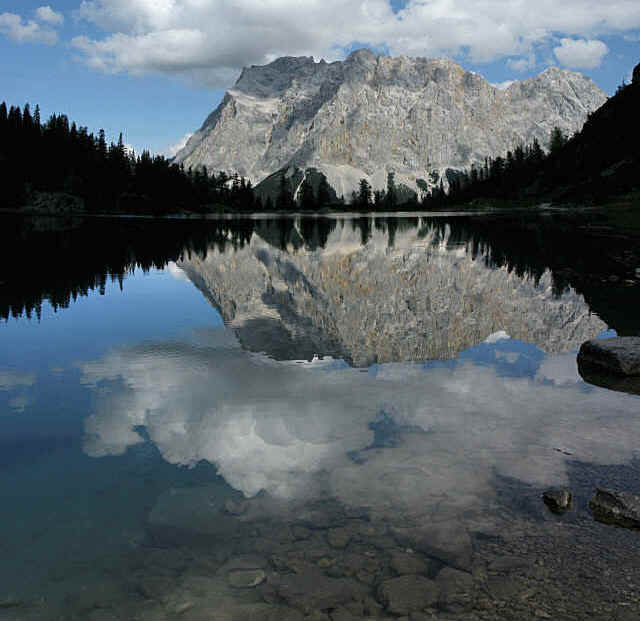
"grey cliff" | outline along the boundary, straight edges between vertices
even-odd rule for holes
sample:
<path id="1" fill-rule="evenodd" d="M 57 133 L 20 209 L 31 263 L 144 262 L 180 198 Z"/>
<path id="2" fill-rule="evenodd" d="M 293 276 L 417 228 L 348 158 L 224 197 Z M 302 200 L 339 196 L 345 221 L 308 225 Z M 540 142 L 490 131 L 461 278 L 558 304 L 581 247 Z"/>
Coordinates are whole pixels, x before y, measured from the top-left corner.
<path id="1" fill-rule="evenodd" d="M 445 240 L 437 238 L 435 232 L 405 231 L 396 233 L 393 248 L 385 231 L 374 229 L 366 245 L 360 244 L 360 232 L 341 222 L 329 235 L 325 248 L 310 249 L 293 244 L 281 251 L 256 232 L 244 248 L 224 252 L 211 248 L 205 260 L 195 256 L 178 264 L 221 314 L 226 324 L 234 330 L 244 348 L 256 352 L 264 352 L 279 360 L 311 359 L 314 355 L 339 357 L 358 367 L 384 362 L 454 358 L 458 352 L 478 344 L 491 335 L 503 331 L 514 338 L 533 343 L 549 353 L 568 352 L 606 328 L 604 323 L 590 312 L 582 296 L 570 290 L 554 298 L 550 273 L 545 273 L 537 283 L 533 277 L 520 277 L 506 269 L 490 269 L 481 256 L 474 259 L 464 246 L 451 248 Z"/>
<path id="2" fill-rule="evenodd" d="M 487 158 L 502 155 L 519 144 L 530 144 L 535 137 L 544 148 L 555 125 L 569 135 L 580 129 L 589 114 L 603 104 L 607 96 L 588 77 L 552 66 L 536 77 L 511 84 L 505 91 L 494 87 L 478 74 L 465 70 L 452 60 L 378 56 L 367 50 L 356 50 L 345 60 L 328 63 L 308 57 L 283 57 L 265 66 L 246 67 L 236 83 L 175 158 L 188 167 L 206 166 L 209 171 L 225 170 L 245 176 L 255 184 L 276 171 L 287 167 L 316 168 L 325 173 L 332 188 L 347 197 L 362 177 L 369 180 L 374 189 L 385 187 L 387 171 L 395 171 L 397 182 L 416 189 L 420 180 L 436 184 L 447 169 L 464 169 Z"/>

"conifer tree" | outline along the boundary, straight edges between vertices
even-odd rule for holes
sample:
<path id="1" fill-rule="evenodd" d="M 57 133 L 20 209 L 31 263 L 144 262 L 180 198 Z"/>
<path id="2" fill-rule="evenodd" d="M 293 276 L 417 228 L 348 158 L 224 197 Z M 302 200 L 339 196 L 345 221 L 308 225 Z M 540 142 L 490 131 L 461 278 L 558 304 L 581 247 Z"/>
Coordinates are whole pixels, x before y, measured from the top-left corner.
<path id="1" fill-rule="evenodd" d="M 389 171 L 387 177 L 386 205 L 387 208 L 392 209 L 396 207 L 397 203 L 397 195 L 395 181 L 395 174 L 393 171 Z"/>
<path id="2" fill-rule="evenodd" d="M 327 179 L 325 175 L 321 173 L 318 187 L 317 196 L 317 203 L 318 207 L 324 207 L 328 206 L 331 202 L 331 196 Z"/>

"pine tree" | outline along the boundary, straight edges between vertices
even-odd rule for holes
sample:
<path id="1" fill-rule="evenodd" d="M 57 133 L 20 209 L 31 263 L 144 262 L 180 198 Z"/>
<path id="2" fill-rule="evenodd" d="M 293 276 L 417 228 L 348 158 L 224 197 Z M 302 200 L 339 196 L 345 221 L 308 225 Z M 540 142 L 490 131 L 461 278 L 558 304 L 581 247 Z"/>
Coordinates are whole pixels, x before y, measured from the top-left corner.
<path id="1" fill-rule="evenodd" d="M 359 190 L 357 198 L 357 205 L 359 209 L 366 210 L 370 208 L 372 200 L 372 190 L 370 185 L 366 179 L 362 178 L 359 183 Z"/>
<path id="2" fill-rule="evenodd" d="M 317 194 L 317 206 L 320 208 L 328 206 L 331 202 L 330 186 L 329 185 L 326 177 L 322 172 L 321 174 Z"/>
<path id="3" fill-rule="evenodd" d="M 564 134 L 559 127 L 555 126 L 552 131 L 550 138 L 549 149 L 551 156 L 557 155 L 562 149 L 567 142 L 567 138 Z"/>
<path id="4" fill-rule="evenodd" d="M 102 160 L 105 160 L 107 155 L 107 147 L 104 129 L 100 129 L 99 134 L 97 146 L 97 150 L 99 155 Z M 146 153 L 150 160 L 150 157 L 148 151 Z"/>
<path id="5" fill-rule="evenodd" d="M 397 195 L 395 183 L 395 174 L 393 171 L 389 171 L 387 177 L 386 205 L 387 208 L 392 209 L 397 206 Z"/>

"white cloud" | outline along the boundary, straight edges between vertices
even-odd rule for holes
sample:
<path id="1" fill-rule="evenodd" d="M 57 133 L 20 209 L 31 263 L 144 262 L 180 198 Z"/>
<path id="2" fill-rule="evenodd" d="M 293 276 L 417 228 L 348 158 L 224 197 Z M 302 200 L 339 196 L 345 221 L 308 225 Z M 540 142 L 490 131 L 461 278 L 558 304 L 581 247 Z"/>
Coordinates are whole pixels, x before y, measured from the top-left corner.
<path id="1" fill-rule="evenodd" d="M 18 43 L 43 43 L 49 45 L 56 45 L 58 38 L 56 32 L 50 28 L 42 25 L 32 20 L 24 21 L 21 16 L 11 13 L 0 13 L 0 33 L 5 35 L 10 39 Z"/>
<path id="2" fill-rule="evenodd" d="M 167 271 L 177 280 L 188 282 L 190 282 L 188 277 L 182 269 L 174 262 L 170 261 L 167 265 Z"/>
<path id="3" fill-rule="evenodd" d="M 193 134 L 188 132 L 186 135 L 181 138 L 178 142 L 166 148 L 164 153 L 167 157 L 171 158 L 175 156 L 180 150 L 184 148 L 189 140 Z"/>
<path id="4" fill-rule="evenodd" d="M 597 40 L 591 40 L 562 38 L 560 46 L 554 48 L 554 55 L 562 65 L 579 69 L 592 69 L 600 66 L 603 59 L 609 51 L 607 46 L 604 42 Z"/>
<path id="5" fill-rule="evenodd" d="M 61 25 L 64 21 L 64 16 L 60 13 L 53 10 L 50 6 L 46 5 L 47 6 L 42 6 L 36 9 L 36 18 L 39 20 L 52 25 Z"/>
<path id="6" fill-rule="evenodd" d="M 554 36 L 585 37 L 631 32 L 640 28 L 640 4 L 635 0 L 616 0 L 606 3 L 596 0 L 568 0 L 560 4 L 555 0 L 541 0 L 536 3 L 506 3 L 502 0 L 485 0 L 480 11 L 475 0 L 409 0 L 405 8 L 395 14 L 387 0 L 356 0 L 346 3 L 341 0 L 312 0 L 302 3 L 297 0 L 239 0 L 232 3 L 183 0 L 84 0 L 76 14 L 107 32 L 103 39 L 79 37 L 72 41 L 90 66 L 104 70 L 138 73 L 153 71 L 185 75 L 216 85 L 228 86 L 243 66 L 265 63 L 281 55 L 311 55 L 328 59 L 342 57 L 344 49 L 357 41 L 376 48 L 387 46 L 392 55 L 434 56 L 464 54 L 479 63 L 512 56 L 511 65 L 523 70 L 531 66 L 533 53 L 542 45 L 548 50 Z"/>
<path id="7" fill-rule="evenodd" d="M 508 67 L 515 71 L 519 72 L 523 72 L 530 68 L 530 64 L 528 59 L 524 58 L 519 58 L 517 59 L 509 59 L 507 62 Z"/>
<path id="8" fill-rule="evenodd" d="M 486 343 L 490 343 L 490 344 L 499 342 L 501 340 L 506 340 L 511 338 L 506 331 L 501 330 L 488 335 L 484 341 Z"/>
<path id="9" fill-rule="evenodd" d="M 492 83 L 492 86 L 500 90 L 505 90 L 515 82 L 512 80 L 507 80 L 502 82 L 496 83 Z"/>

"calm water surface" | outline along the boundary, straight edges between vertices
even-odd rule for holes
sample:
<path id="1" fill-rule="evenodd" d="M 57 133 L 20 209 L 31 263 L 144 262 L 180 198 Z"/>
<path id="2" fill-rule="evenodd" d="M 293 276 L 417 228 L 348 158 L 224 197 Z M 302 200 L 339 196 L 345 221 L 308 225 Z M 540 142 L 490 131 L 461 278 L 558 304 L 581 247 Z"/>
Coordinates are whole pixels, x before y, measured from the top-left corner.
<path id="1" fill-rule="evenodd" d="M 0 620 L 36 619 L 337 620 L 378 618 L 443 619 L 638 619 L 640 605 L 639 533 L 594 522 L 586 503 L 598 485 L 640 493 L 640 397 L 587 384 L 577 372 L 576 351 L 585 339 L 616 334 L 639 334 L 640 264 L 637 239 L 617 231 L 595 215 L 580 221 L 555 215 L 530 217 L 305 218 L 187 222 L 5 221 L 0 294 L 0 469 Z M 543 489 L 567 485 L 574 493 L 573 509 L 561 517 L 549 513 L 540 499 Z"/>

